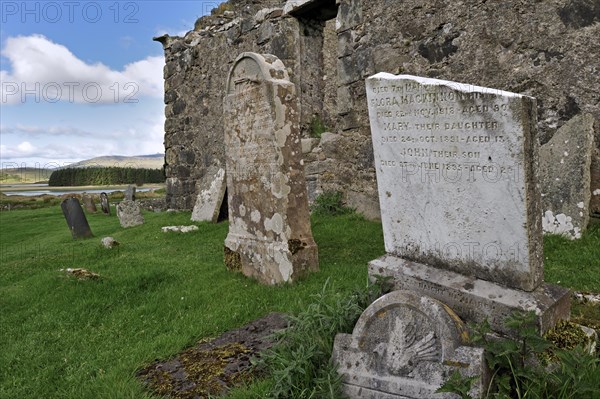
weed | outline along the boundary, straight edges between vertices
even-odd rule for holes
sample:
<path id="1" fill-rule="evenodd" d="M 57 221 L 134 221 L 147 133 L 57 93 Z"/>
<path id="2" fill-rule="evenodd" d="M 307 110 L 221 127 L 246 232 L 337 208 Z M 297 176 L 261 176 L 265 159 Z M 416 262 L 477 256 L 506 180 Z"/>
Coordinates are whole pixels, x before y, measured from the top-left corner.
<path id="1" fill-rule="evenodd" d="M 346 206 L 343 201 L 342 197 L 342 193 L 337 191 L 328 191 L 323 193 L 316 198 L 312 207 L 313 212 L 317 215 L 330 215 L 334 216 L 337 215 L 350 214 L 355 212 L 355 210 Z"/>
<path id="2" fill-rule="evenodd" d="M 337 333 L 350 333 L 359 317 L 367 306 L 382 293 L 381 288 L 375 284 L 356 291 L 346 296 L 336 294 L 327 281 L 320 293 L 313 295 L 315 301 L 297 316 L 290 318 L 290 327 L 277 335 L 277 344 L 265 353 L 257 364 L 266 368 L 273 381 L 270 394 L 271 398 L 341 398 L 341 380 L 336 367 L 331 361 L 333 342 Z"/>
<path id="3" fill-rule="evenodd" d="M 566 399 L 572 398 L 583 399 L 594 399 L 600 397 L 600 358 L 589 354 L 579 346 L 572 350 L 558 348 L 554 343 L 539 335 L 535 325 L 535 314 L 531 312 L 525 314 L 515 313 L 506 320 L 506 326 L 519 333 L 516 340 L 504 339 L 489 339 L 490 327 L 487 321 L 479 325 L 469 325 L 473 331 L 472 342 L 485 348 L 487 364 L 492 371 L 492 377 L 485 397 L 496 399 L 524 398 L 541 399 L 547 398 Z M 440 388 L 439 392 L 452 392 L 460 395 L 464 399 L 471 398 L 468 394 L 472 381 L 459 375 L 454 375 Z M 551 332 L 545 336 L 551 336 L 555 333 Z"/>
<path id="4" fill-rule="evenodd" d="M 311 120 L 310 131 L 310 136 L 314 138 L 318 138 L 320 139 L 323 133 L 327 132 L 328 130 L 324 123 L 319 115 L 315 115 L 312 121 Z"/>

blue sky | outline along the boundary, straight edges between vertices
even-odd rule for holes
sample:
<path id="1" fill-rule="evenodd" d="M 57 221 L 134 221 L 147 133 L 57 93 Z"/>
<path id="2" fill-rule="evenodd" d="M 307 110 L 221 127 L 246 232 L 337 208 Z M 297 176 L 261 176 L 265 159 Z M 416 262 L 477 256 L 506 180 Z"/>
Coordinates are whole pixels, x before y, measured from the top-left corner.
<path id="1" fill-rule="evenodd" d="M 164 34 L 181 35 L 192 29 L 197 18 L 208 13 L 221 2 L 200 0 L 180 1 L 71 1 L 0 1 L 0 160 L 2 168 L 60 166 L 102 155 L 143 155 L 164 152 L 163 51 L 160 43 L 152 41 L 152 37 Z"/>

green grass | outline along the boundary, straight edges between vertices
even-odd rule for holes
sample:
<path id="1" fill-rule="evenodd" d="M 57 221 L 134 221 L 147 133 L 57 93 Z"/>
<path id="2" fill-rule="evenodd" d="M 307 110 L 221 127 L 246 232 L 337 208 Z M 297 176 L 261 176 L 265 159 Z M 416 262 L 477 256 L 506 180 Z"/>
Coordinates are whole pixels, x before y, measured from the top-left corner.
<path id="1" fill-rule="evenodd" d="M 122 230 L 115 215 L 108 217 L 99 213 L 87 216 L 96 238 L 83 241 L 73 241 L 59 207 L 53 207 L 0 213 L 0 399 L 45 398 L 152 398 L 135 378 L 135 371 L 157 359 L 164 359 L 204 338 L 212 337 L 274 311 L 297 314 L 312 301 L 311 295 L 320 292 L 327 279 L 336 291 L 346 293 L 366 284 L 366 263 L 384 253 L 381 223 L 365 221 L 356 214 L 313 217 L 313 232 L 319 247 L 321 271 L 294 285 L 267 287 L 224 269 L 222 250 L 228 224 L 199 224 L 200 230 L 189 234 L 161 233 L 160 226 L 189 224 L 190 213 L 145 213 L 146 225 Z M 579 290 L 600 291 L 599 230 L 597 225 L 580 241 L 572 242 L 549 237 L 546 247 L 547 280 Z M 100 274 L 101 280 L 79 281 L 68 277 L 58 269 L 81 267 Z M 99 246 L 100 238 L 110 235 L 122 244 L 117 249 L 107 250 Z M 233 397 L 251 397 L 238 391 Z M 579 275 L 584 268 L 586 272 L 583 278 Z"/>
<path id="2" fill-rule="evenodd" d="M 580 240 L 570 240 L 562 236 L 554 235 L 545 237 L 544 243 L 545 279 L 548 282 L 566 286 L 581 291 L 600 292 L 600 222 L 594 221 Z"/>
<path id="3" fill-rule="evenodd" d="M 314 235 L 320 246 L 321 271 L 292 286 L 264 287 L 240 275 L 227 272 L 223 264 L 222 245 L 227 232 L 227 225 L 200 224 L 200 230 L 186 235 L 160 232 L 160 226 L 189 224 L 190 213 L 145 213 L 146 225 L 125 230 L 120 228 L 116 216 L 87 215 L 96 239 L 73 242 L 59 207 L 41 209 L 0 213 L 0 240 L 2 244 L 0 276 L 0 398 L 151 398 L 134 378 L 136 370 L 158 358 L 168 357 L 202 338 L 213 337 L 273 311 L 297 313 L 310 302 L 310 295 L 319 291 L 329 277 L 336 290 L 344 292 L 366 284 L 366 262 L 384 253 L 380 225 L 351 215 L 343 217 L 321 217 L 314 221 Z M 65 276 L 59 269 L 82 267 L 101 274 L 100 281 L 79 281 Z M 117 250 L 105 250 L 99 246 L 100 238 L 109 235 L 121 243 Z"/>

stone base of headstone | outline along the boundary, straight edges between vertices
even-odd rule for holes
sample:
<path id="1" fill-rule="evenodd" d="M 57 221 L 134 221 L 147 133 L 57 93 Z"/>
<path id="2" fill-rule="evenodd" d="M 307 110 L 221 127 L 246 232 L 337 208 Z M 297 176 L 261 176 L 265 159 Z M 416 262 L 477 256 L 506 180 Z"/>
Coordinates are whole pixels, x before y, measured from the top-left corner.
<path id="1" fill-rule="evenodd" d="M 318 248 L 313 239 L 303 241 L 296 239 L 291 239 L 286 242 L 268 242 L 247 237 L 236 236 L 230 233 L 225 242 L 225 264 L 228 269 L 234 271 L 240 271 L 245 275 L 266 284 L 276 284 L 295 281 L 299 278 L 309 273 L 318 271 Z"/>
<path id="2" fill-rule="evenodd" d="M 351 399 L 381 399 L 434 398 L 444 399 L 457 398 L 453 393 L 435 393 L 456 370 L 466 377 L 476 377 L 469 393 L 474 398 L 481 398 L 489 379 L 489 373 L 486 367 L 483 348 L 468 347 L 468 331 L 457 315 L 442 303 L 429 297 L 417 295 L 407 291 L 395 291 L 382 297 L 369 306 L 360 317 L 351 334 L 338 334 L 334 341 L 333 360 L 338 366 L 338 371 L 342 377 L 343 391 Z"/>
<path id="3" fill-rule="evenodd" d="M 121 226 L 124 228 L 132 227 L 144 224 L 144 219 L 141 213 L 141 208 L 137 202 L 128 200 L 124 200 L 117 205 L 117 215 L 119 219 Z"/>
<path id="4" fill-rule="evenodd" d="M 538 329 L 543 333 L 555 326 L 559 320 L 568 320 L 570 316 L 571 295 L 569 289 L 549 284 L 543 284 L 532 292 L 509 288 L 487 281 L 399 258 L 392 255 L 386 255 L 369 263 L 369 275 L 372 279 L 376 276 L 391 277 L 395 289 L 408 290 L 437 299 L 448 305 L 465 321 L 480 323 L 487 319 L 493 331 L 513 337 L 515 332 L 505 326 L 505 319 L 515 311 L 527 312 L 532 310 L 536 313 Z"/>

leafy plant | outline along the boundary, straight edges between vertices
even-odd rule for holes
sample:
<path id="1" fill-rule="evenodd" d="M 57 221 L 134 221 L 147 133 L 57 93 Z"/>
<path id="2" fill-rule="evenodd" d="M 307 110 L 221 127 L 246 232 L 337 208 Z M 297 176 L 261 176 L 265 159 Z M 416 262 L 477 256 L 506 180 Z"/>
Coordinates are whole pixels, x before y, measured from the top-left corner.
<path id="1" fill-rule="evenodd" d="M 272 379 L 270 398 L 329 398 L 333 399 L 341 397 L 341 381 L 335 365 L 331 361 L 333 344 L 336 333 L 350 333 L 358 318 L 367 306 L 381 294 L 381 288 L 375 283 L 344 297 L 335 293 L 328 280 L 319 294 L 314 295 L 314 302 L 298 315 L 290 318 L 290 327 L 277 335 L 277 344 L 263 354 L 257 365 L 265 367 Z"/>
<path id="2" fill-rule="evenodd" d="M 314 138 L 318 138 L 320 139 L 323 133 L 327 132 L 328 130 L 324 123 L 319 115 L 315 115 L 315 116 L 311 122 L 310 129 L 310 136 Z"/>
<path id="3" fill-rule="evenodd" d="M 473 332 L 472 340 L 474 344 L 484 347 L 488 366 L 492 371 L 492 377 L 485 397 L 497 399 L 525 398 L 538 399 L 554 398 L 559 399 L 595 399 L 600 397 L 600 358 L 591 355 L 580 347 L 570 350 L 562 349 L 538 334 L 535 324 L 535 314 L 530 312 L 525 314 L 515 313 L 506 320 L 506 326 L 519 333 L 516 340 L 495 338 L 490 340 L 490 324 L 486 321 L 479 325 L 469 325 Z M 456 373 L 442 387 L 438 392 L 451 392 L 461 395 L 461 398 L 469 398 L 468 394 L 472 381 Z M 547 359 L 556 359 L 548 364 Z"/>
<path id="4" fill-rule="evenodd" d="M 333 216 L 338 215 L 349 214 L 355 212 L 355 210 L 351 208 L 346 206 L 343 202 L 342 193 L 338 191 L 326 191 L 318 196 L 315 200 L 312 208 L 313 212 L 317 215 L 331 215 Z"/>

